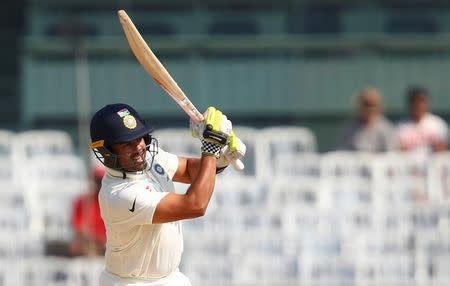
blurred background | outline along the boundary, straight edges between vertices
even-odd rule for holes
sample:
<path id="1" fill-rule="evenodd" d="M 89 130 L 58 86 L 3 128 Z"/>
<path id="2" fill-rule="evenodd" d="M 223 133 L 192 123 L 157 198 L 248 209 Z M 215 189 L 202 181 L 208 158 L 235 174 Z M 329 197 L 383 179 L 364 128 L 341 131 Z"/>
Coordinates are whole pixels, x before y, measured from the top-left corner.
<path id="1" fill-rule="evenodd" d="M 154 52 L 198 109 L 202 111 L 212 105 L 224 111 L 232 120 L 238 134 L 248 146 L 245 172 L 225 171 L 218 180 L 216 193 L 206 217 L 185 223 L 185 253 L 181 269 L 198 285 L 450 285 L 450 156 L 448 149 L 450 46 L 450 2 L 443 0 L 389 0 L 370 1 L 336 0 L 115 0 L 5 0 L 0 25 L 2 40 L 0 74 L 0 174 L 0 285 L 97 285 L 97 274 L 104 266 L 101 254 L 104 235 L 96 238 L 85 237 L 91 228 L 101 232 L 95 211 L 97 181 L 101 176 L 89 149 L 89 119 L 95 111 L 109 103 L 122 102 L 135 107 L 157 130 L 155 135 L 166 150 L 177 154 L 197 155 L 199 146 L 190 138 L 187 116 L 149 77 L 131 53 L 117 16 L 117 10 L 125 9 Z M 432 142 L 417 152 L 401 143 L 402 122 L 415 122 L 409 95 L 412 87 L 419 87 L 420 95 L 427 95 L 427 114 L 432 113 L 440 136 L 439 148 Z M 343 139 L 354 139 L 354 133 L 342 132 L 348 122 L 361 115 L 367 93 L 378 107 L 377 111 L 385 120 L 392 145 L 379 143 L 375 137 L 362 135 L 364 144 L 343 144 Z M 76 202 L 87 201 L 91 214 L 76 213 Z M 85 226 L 74 217 L 85 217 Z M 384 148 L 366 147 L 373 144 Z"/>

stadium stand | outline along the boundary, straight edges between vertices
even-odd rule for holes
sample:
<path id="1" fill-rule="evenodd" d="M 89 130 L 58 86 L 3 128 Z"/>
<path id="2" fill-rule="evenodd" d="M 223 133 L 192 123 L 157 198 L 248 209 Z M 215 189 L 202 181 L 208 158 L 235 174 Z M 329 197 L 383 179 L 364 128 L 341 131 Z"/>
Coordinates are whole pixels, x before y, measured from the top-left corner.
<path id="1" fill-rule="evenodd" d="M 386 32 L 394 34 L 403 34 L 407 33 L 414 34 L 432 34 L 438 32 L 438 28 L 433 18 L 429 16 L 425 15 L 394 15 L 387 21 L 385 29 L 386 29 Z"/>
<path id="2" fill-rule="evenodd" d="M 226 20 L 216 21 L 210 25 L 208 33 L 216 35 L 246 35 L 257 34 L 259 33 L 259 29 L 256 23 L 253 22 L 249 19 L 242 21 L 243 20 L 238 21 L 234 20 Z"/>
<path id="3" fill-rule="evenodd" d="M 126 101 L 139 107 L 150 120 L 168 119 L 167 129 L 158 128 L 155 134 L 163 148 L 182 155 L 199 154 L 197 141 L 191 140 L 188 129 L 175 127 L 186 123 L 186 118 L 157 85 L 152 84 L 129 50 L 115 15 L 118 5 L 126 9 L 164 64 L 199 108 L 214 104 L 246 127 L 237 126 L 235 130 L 248 146 L 244 173 L 228 169 L 218 177 L 215 193 L 206 217 L 184 222 L 185 251 L 181 267 L 195 286 L 307 285 L 384 286 L 445 286 L 450 284 L 450 153 L 441 153 L 421 162 L 408 154 L 393 153 L 370 156 L 366 154 L 328 152 L 335 146 L 331 139 L 337 122 L 349 114 L 348 100 L 356 89 L 369 84 L 378 86 L 387 97 L 384 111 L 394 120 L 406 113 L 403 98 L 404 90 L 411 82 L 427 86 L 433 95 L 433 109 L 449 121 L 448 94 L 450 83 L 445 77 L 450 69 L 450 7 L 448 1 L 361 1 L 319 0 L 315 1 L 231 0 L 129 1 L 51 0 L 9 1 L 3 12 L 4 63 L 0 78 L 0 102 L 5 108 L 0 115 L 4 128 L 14 129 L 0 133 L 0 285 L 22 286 L 63 285 L 98 285 L 98 274 L 104 266 L 104 259 L 52 257 L 46 249 L 51 240 L 68 240 L 67 205 L 75 193 L 81 192 L 86 170 L 79 166 L 80 160 L 68 135 L 34 130 L 55 126 L 72 131 L 76 129 L 77 109 L 74 49 L 65 37 L 71 34 L 81 36 L 87 52 L 92 110 L 112 101 Z M 43 182 L 54 177 L 64 177 L 56 182 Z M 177 192 L 185 192 L 185 185 L 177 185 Z M 292 129 L 288 124 L 309 127 Z M 58 201 L 50 201 L 49 192 Z"/>
<path id="4" fill-rule="evenodd" d="M 70 211 L 73 202 L 76 196 L 88 191 L 88 187 L 86 169 L 84 163 L 79 157 L 72 154 L 60 155 L 51 154 L 53 155 L 42 155 L 29 160 L 28 166 L 25 169 L 28 175 L 26 195 L 30 204 L 31 217 L 35 219 L 34 224 L 35 230 L 39 232 L 43 232 L 44 236 L 47 241 L 67 241 L 71 239 L 72 235 Z"/>
<path id="5" fill-rule="evenodd" d="M 279 161 L 306 161 L 287 164 L 276 163 L 275 167 L 294 168 L 292 172 L 277 172 L 265 177 L 240 175 L 230 171 L 218 177 L 215 192 L 206 216 L 200 219 L 184 221 L 185 250 L 181 268 L 196 285 L 300 285 L 445 285 L 449 278 L 448 273 L 450 254 L 449 238 L 450 216 L 447 191 L 450 185 L 448 178 L 449 153 L 431 156 L 427 161 L 421 161 L 408 153 L 387 153 L 372 156 L 364 153 L 335 151 L 323 154 L 314 152 L 314 137 L 308 136 L 309 148 L 284 148 Z M 74 194 L 83 192 L 87 172 L 80 158 L 68 149 L 56 148 L 53 140 L 37 140 L 39 146 L 31 157 L 20 156 L 24 169 L 10 171 L 29 174 L 15 190 L 9 176 L 0 176 L 1 196 L 0 232 L 2 233 L 0 246 L 0 285 L 97 285 L 98 274 L 104 267 L 103 259 L 83 257 L 74 259 L 46 255 L 46 245 L 53 240 L 69 240 L 70 230 L 67 222 L 68 206 Z M 268 150 L 271 140 L 259 140 L 270 130 L 236 126 L 253 146 L 255 160 L 269 168 L 273 161 L 256 150 Z M 197 146 L 183 150 L 179 142 L 167 140 L 176 134 L 184 144 L 188 139 L 187 129 L 160 129 L 154 136 L 160 138 L 161 146 L 190 154 Z M 11 144 L 28 137 L 20 133 L 0 132 L 0 142 L 6 142 L 3 151 L 20 147 L 22 153 L 27 154 L 24 144 Z M 55 133 L 36 130 L 28 133 L 37 138 Z M 301 129 L 300 134 L 309 134 L 307 129 Z M 37 228 L 33 218 L 40 218 Z M 416 187 L 421 187 L 419 195 L 415 194 Z M 296 142 L 305 142 L 300 135 Z M 64 133 L 55 132 L 65 139 Z"/>

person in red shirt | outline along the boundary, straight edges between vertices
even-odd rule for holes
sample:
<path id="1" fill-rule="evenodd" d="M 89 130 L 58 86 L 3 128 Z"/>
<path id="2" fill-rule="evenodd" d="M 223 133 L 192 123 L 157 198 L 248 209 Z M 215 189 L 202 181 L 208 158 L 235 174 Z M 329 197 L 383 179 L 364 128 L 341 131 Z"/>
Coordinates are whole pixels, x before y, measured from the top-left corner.
<path id="1" fill-rule="evenodd" d="M 69 254 L 72 256 L 101 256 L 105 254 L 106 234 L 104 223 L 101 217 L 98 199 L 98 194 L 101 187 L 101 182 L 105 172 L 104 166 L 95 166 L 92 170 L 91 176 L 92 182 L 91 190 L 87 193 L 81 195 L 75 199 L 72 211 L 72 224 L 74 233 L 74 237 L 69 246 Z"/>

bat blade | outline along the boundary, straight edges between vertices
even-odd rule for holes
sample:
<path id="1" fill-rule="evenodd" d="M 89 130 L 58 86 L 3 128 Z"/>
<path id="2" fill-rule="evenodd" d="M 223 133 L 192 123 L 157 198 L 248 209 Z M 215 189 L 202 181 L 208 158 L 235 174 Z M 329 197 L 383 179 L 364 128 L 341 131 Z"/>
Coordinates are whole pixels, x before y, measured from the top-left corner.
<path id="1" fill-rule="evenodd" d="M 188 115 L 193 121 L 198 123 L 204 120 L 203 116 L 197 109 L 184 93 L 165 68 L 154 54 L 137 29 L 127 14 L 124 10 L 119 10 L 118 14 L 121 24 L 130 47 L 139 62 L 153 79 L 167 92 Z M 244 164 L 239 160 L 235 160 L 231 163 L 237 171 L 244 169 Z"/>
<path id="2" fill-rule="evenodd" d="M 135 56 L 140 63 L 151 77 L 175 100 L 194 122 L 200 122 L 204 120 L 203 116 L 191 102 L 171 76 L 155 55 L 142 37 L 137 29 L 129 17 L 124 10 L 120 10 L 118 13 L 119 18 L 128 42 Z"/>

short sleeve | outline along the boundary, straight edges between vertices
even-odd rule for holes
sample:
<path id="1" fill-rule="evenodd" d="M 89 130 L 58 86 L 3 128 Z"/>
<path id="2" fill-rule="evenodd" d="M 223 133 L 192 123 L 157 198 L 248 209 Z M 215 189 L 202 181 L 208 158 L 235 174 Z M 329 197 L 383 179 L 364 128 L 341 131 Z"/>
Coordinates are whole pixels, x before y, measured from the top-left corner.
<path id="1" fill-rule="evenodd" d="M 431 133 L 432 137 L 432 139 L 442 141 L 448 141 L 449 134 L 448 127 L 445 121 L 441 118 L 436 115 L 432 114 L 430 114 L 426 119 L 424 129 L 425 127 L 427 131 Z"/>
<path id="2" fill-rule="evenodd" d="M 141 192 L 136 196 L 136 201 L 134 205 L 135 209 L 131 218 L 132 223 L 138 225 L 147 224 L 151 224 L 153 220 L 153 216 L 157 206 L 161 199 L 169 193 L 165 192 L 160 192 L 145 190 L 147 191 Z M 134 206 L 132 205 L 130 209 Z"/>
<path id="3" fill-rule="evenodd" d="M 440 118 L 439 117 L 440 127 L 440 131 L 441 137 L 444 141 L 448 141 L 449 139 L 449 131 L 448 126 L 445 122 L 445 121 Z"/>
<path id="4" fill-rule="evenodd" d="M 155 156 L 155 160 L 164 168 L 169 176 L 170 179 L 172 179 L 178 168 L 178 156 L 175 155 L 165 151 L 163 149 L 159 148 L 158 150 L 158 154 Z"/>

